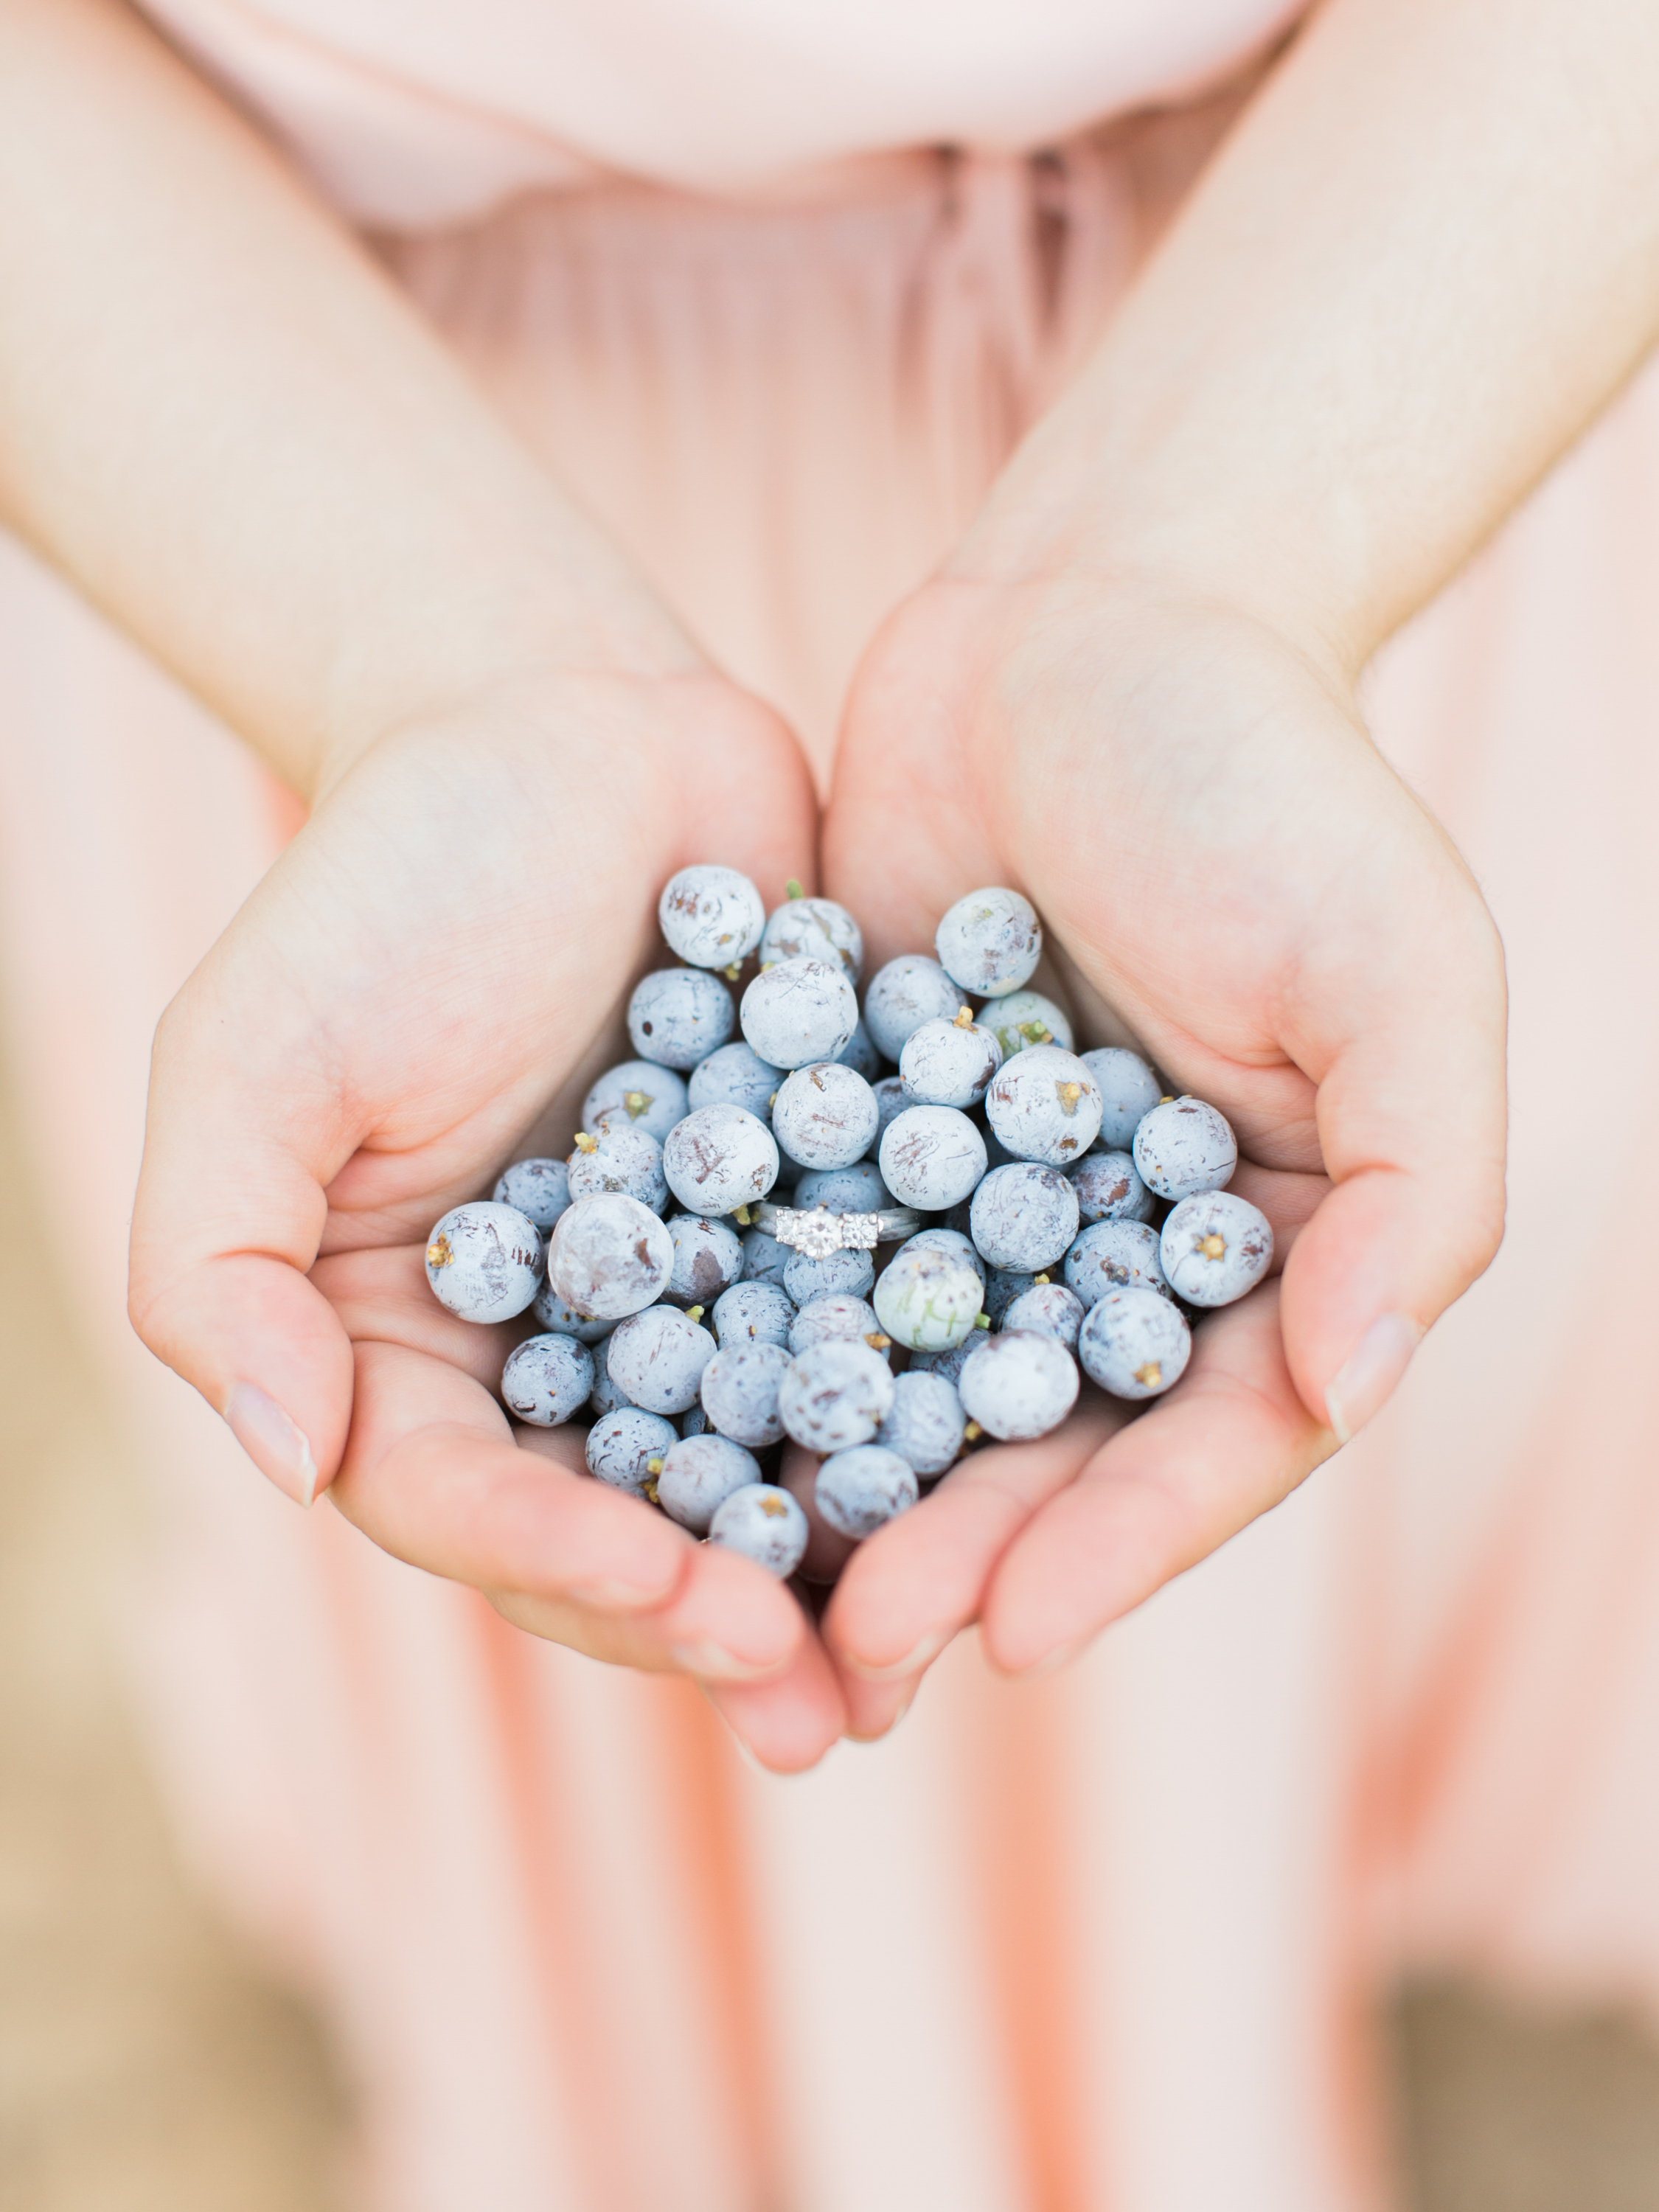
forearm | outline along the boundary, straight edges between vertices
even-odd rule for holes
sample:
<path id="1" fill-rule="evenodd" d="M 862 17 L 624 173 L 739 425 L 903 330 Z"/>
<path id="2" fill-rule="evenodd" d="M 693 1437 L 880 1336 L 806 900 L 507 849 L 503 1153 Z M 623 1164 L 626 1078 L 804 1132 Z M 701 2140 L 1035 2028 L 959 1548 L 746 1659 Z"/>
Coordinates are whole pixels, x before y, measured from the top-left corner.
<path id="1" fill-rule="evenodd" d="M 691 649 L 592 524 L 566 501 L 365 253 L 312 199 L 253 131 L 115 0 L 0 0 L 0 514 L 248 738 L 296 787 L 307 792 L 408 710 L 455 696 L 491 672 L 559 655 L 647 672 L 691 665 Z"/>
<path id="2" fill-rule="evenodd" d="M 1239 605 L 1354 666 L 1454 572 L 1626 379 L 1659 333 L 1659 20 L 1650 0 L 1329 0 L 1274 70 L 1165 240 L 1086 371 L 1019 453 L 958 559 L 963 568 L 1024 572 L 1060 564 L 1139 571 Z"/>

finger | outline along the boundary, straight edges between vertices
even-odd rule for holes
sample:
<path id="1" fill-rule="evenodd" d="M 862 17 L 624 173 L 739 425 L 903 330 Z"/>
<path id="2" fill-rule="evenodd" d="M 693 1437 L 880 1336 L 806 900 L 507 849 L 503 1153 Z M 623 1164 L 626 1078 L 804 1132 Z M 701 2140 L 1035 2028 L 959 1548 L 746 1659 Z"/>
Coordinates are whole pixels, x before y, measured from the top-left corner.
<path id="1" fill-rule="evenodd" d="M 418 1529 L 394 1531 L 381 1516 L 368 1532 L 406 1559 L 416 1542 L 428 1549 L 416 1563 L 478 1584 L 514 1625 L 607 1662 L 721 1680 L 757 1681 L 779 1674 L 790 1664 L 808 1631 L 800 1608 L 788 1591 L 752 1563 L 714 1547 L 698 1545 L 650 1505 L 597 1481 L 586 1470 L 586 1431 L 566 1425 L 548 1429 L 514 1424 L 507 1431 L 518 1455 L 516 1462 L 490 1461 L 495 1487 L 531 1480 L 532 1503 L 559 1520 L 548 1539 L 574 1547 L 592 1511 L 604 1512 L 608 1534 L 667 1540 L 678 1573 L 660 1602 L 630 1574 L 618 1582 L 582 1571 L 573 1547 L 562 1583 L 537 1571 L 534 1557 L 507 1552 L 494 1575 L 477 1572 L 481 1527 L 468 1529 L 470 1552 L 432 1550 L 450 1540 L 444 1527 L 428 1518 Z M 422 1441 L 422 1419 L 460 1413 L 493 1447 L 501 1433 L 496 1408 L 471 1385 L 457 1390 L 435 1364 L 414 1389 L 396 1364 L 386 1380 L 377 1372 L 362 1380 L 347 1476 L 385 1429 L 385 1447 Z M 337 1502 L 356 1519 L 364 1511 L 362 1490 L 345 1478 Z"/>
<path id="2" fill-rule="evenodd" d="M 698 1680 L 746 1749 L 769 1769 L 793 1773 L 815 1764 L 843 1731 L 846 1715 L 835 1674 L 798 1603 L 771 1577 L 748 1561 L 705 1545 L 696 1551 L 689 1580 L 667 1607 L 648 1613 L 619 1614 L 515 1593 L 491 1593 L 496 1609 L 515 1625 L 602 1660 L 653 1671 L 687 1672 Z M 573 1465 L 578 1446 L 571 1431 L 518 1431 L 521 1448 Z M 757 1626 L 776 1619 L 781 1607 L 793 1641 L 783 1659 L 755 1632 Z M 739 1655 L 745 1650 L 763 1655 L 753 1662 Z"/>
<path id="3" fill-rule="evenodd" d="M 660 1607 L 678 1591 L 688 1573 L 693 1547 L 684 1531 L 625 1494 L 515 1448 L 504 1413 L 483 1387 L 455 1368 L 403 1346 L 369 1341 L 356 1349 L 356 1410 L 334 1498 L 342 1511 L 384 1549 L 426 1571 L 486 1589 L 509 1589 L 614 1609 Z"/>
<path id="4" fill-rule="evenodd" d="M 1193 1361 L 1177 1389 L 1108 1439 L 1070 1486 L 1059 1492 L 1015 1537 L 992 1574 L 981 1613 L 987 1655 L 1005 1672 L 1023 1673 L 1061 1664 L 1099 1632 L 1282 1499 L 1334 1446 L 1297 1397 L 1283 1357 L 1277 1284 L 1268 1283 L 1195 1330 Z"/>
<path id="5" fill-rule="evenodd" d="M 947 580 L 896 611 L 866 653 L 851 691 L 821 839 L 827 890 L 858 915 L 866 939 L 869 972 L 902 952 L 932 951 L 939 919 L 955 900 L 980 885 L 1002 882 L 1021 890 L 980 814 L 954 703 L 938 681 L 940 669 L 956 674 L 984 648 L 971 629 L 976 601 Z M 902 866 L 895 866 L 890 843 L 876 828 L 898 820 L 907 824 Z"/>
<path id="6" fill-rule="evenodd" d="M 1325 1165 L 1335 1186 L 1301 1231 L 1284 1273 L 1284 1325 L 1290 1369 L 1305 1406 L 1344 1441 L 1371 1417 L 1397 1384 L 1421 1335 L 1489 1265 L 1501 1239 L 1504 1217 L 1505 1000 L 1501 946 L 1484 907 L 1454 854 L 1435 836 L 1403 893 L 1409 923 L 1383 948 L 1370 932 L 1328 931 L 1298 987 L 1322 1012 L 1342 1011 L 1328 1064 L 1319 1070 L 1318 1127 Z"/>
<path id="7" fill-rule="evenodd" d="M 527 1334 L 528 1316 L 501 1324 L 481 1325 L 459 1319 L 437 1301 L 426 1276 L 422 1243 L 367 1249 L 320 1258 L 310 1273 L 312 1284 L 325 1296 L 353 1344 L 377 1341 L 400 1345 L 455 1368 L 495 1391 L 510 1352 Z"/>
<path id="8" fill-rule="evenodd" d="M 987 1584 L 1000 1554 L 1035 1512 L 1067 1485 L 1128 1417 L 1125 1409 L 1092 1392 L 1060 1428 L 1035 1443 L 988 1446 L 961 1461 L 918 1505 L 889 1522 L 860 1547 L 840 1579 L 823 1622 L 825 1644 L 850 1676 L 877 1684 L 911 1683 L 963 1626 L 978 1618 Z"/>
<path id="9" fill-rule="evenodd" d="M 847 1713 L 835 1671 L 817 1636 L 805 1637 L 792 1666 L 776 1680 L 753 1686 L 704 1682 L 705 1692 L 744 1749 L 769 1771 L 782 1773 L 799 1772 L 817 1763 L 844 1732 Z"/>
<path id="10" fill-rule="evenodd" d="M 787 1588 L 755 1565 L 712 1547 L 690 1545 L 683 1578 L 663 1605 L 647 1608 L 614 1601 L 607 1591 L 580 1590 L 570 1598 L 516 1588 L 489 1589 L 490 1602 L 514 1625 L 601 1661 L 650 1671 L 688 1674 L 704 1683 L 752 1686 L 778 1680 L 797 1664 L 804 1645 L 815 1641 L 800 1607 Z M 642 1515 L 652 1512 L 645 1502 L 625 1498 L 622 1502 Z M 592 1481 L 572 1468 L 564 1478 L 579 1485 Z"/>
<path id="11" fill-rule="evenodd" d="M 334 1102 L 298 1067 L 288 1070 L 288 1091 L 278 1103 L 276 1070 L 228 1049 L 210 977 L 192 981 L 161 1022 L 154 1049 L 144 1154 L 131 1242 L 129 1313 L 140 1339 L 219 1411 L 259 1469 L 289 1495 L 306 1504 L 334 1477 L 349 1425 L 353 1369 L 349 1337 L 326 1299 L 307 1279 L 327 1218 L 318 1160 L 331 1167 L 351 1144 L 337 1125 Z M 311 1155 L 295 1139 L 297 1127 L 306 1130 Z"/>

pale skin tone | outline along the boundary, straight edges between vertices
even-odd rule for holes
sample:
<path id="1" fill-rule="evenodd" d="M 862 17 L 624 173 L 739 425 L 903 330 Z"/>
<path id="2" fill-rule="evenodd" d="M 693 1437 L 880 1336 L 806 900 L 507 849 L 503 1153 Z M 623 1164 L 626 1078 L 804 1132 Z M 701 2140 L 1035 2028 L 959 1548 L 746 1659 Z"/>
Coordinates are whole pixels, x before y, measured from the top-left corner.
<path id="1" fill-rule="evenodd" d="M 864 920 L 873 962 L 928 940 L 943 905 L 979 882 L 1013 883 L 1036 902 L 1085 1028 L 1134 1039 L 1239 1127 L 1243 1188 L 1275 1218 L 1284 1275 L 1204 1329 L 1182 1391 L 1135 1422 L 1097 1399 L 1043 1443 L 980 1454 L 851 1561 L 817 1635 L 786 1590 L 573 1470 L 580 1441 L 556 1432 L 520 1449 L 490 1389 L 510 1336 L 451 1322 L 425 1291 L 419 1255 L 432 1219 L 559 1127 L 617 1044 L 617 1005 L 651 946 L 656 889 L 678 866 L 715 857 L 750 872 L 770 904 L 815 842 L 812 780 L 778 718 L 730 684 L 479 398 L 394 292 L 252 131 L 132 18 L 102 0 L 8 0 L 0 8 L 0 513 L 198 692 L 314 805 L 312 821 L 171 1008 L 158 1039 L 133 1253 L 134 1322 L 291 1492 L 318 1488 L 388 1550 L 488 1590 L 510 1620 L 610 1661 L 692 1672 L 763 1761 L 787 1769 L 891 1724 L 944 1641 L 976 1619 L 996 1664 L 1049 1666 L 1280 1498 L 1387 1397 L 1419 1336 L 1488 1262 L 1502 1230 L 1504 987 L 1497 937 L 1458 855 L 1368 743 L 1354 686 L 1376 646 L 1442 584 L 1632 372 L 1659 329 L 1659 19 L 1642 0 L 1333 0 L 1275 65 L 1079 381 L 1014 457 L 964 544 L 873 642 L 852 695 L 823 832 L 823 883 Z M 900 871 L 880 823 L 911 823 Z"/>

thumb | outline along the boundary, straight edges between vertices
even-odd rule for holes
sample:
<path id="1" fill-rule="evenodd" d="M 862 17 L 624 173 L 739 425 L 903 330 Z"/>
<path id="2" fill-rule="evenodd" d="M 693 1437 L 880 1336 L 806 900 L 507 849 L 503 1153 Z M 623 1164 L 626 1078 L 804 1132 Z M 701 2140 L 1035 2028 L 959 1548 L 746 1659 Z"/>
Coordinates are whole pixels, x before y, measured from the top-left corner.
<path id="1" fill-rule="evenodd" d="M 144 1153 L 134 1214 L 130 1265 L 129 1314 L 140 1339 L 219 1411 L 257 1467 L 288 1495 L 307 1505 L 336 1474 L 352 1413 L 353 1355 L 346 1332 L 334 1310 L 308 1279 L 328 1216 L 325 1184 L 353 1143 L 339 1128 L 338 1103 L 285 1067 L 283 1076 L 237 1058 L 234 1026 L 213 1007 L 210 984 L 198 975 L 162 1017 L 153 1054 Z"/>
<path id="2" fill-rule="evenodd" d="M 1398 1384 L 1423 1334 L 1488 1266 L 1501 1242 L 1504 1224 L 1505 996 L 1501 944 L 1479 895 L 1463 878 L 1434 914 L 1422 908 L 1378 975 L 1371 951 L 1370 988 L 1328 977 L 1350 1019 L 1317 1091 L 1321 1151 L 1334 1186 L 1297 1237 L 1284 1269 L 1282 1318 L 1287 1359 L 1299 1394 L 1310 1411 L 1345 1443 L 1375 1414 Z"/>

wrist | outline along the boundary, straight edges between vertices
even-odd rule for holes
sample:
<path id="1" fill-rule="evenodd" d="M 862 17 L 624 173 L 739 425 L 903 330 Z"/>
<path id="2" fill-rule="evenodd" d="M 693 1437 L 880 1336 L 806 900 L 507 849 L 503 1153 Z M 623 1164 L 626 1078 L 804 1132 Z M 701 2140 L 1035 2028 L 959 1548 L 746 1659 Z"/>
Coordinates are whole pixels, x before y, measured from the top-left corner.
<path id="1" fill-rule="evenodd" d="M 966 580 L 1022 588 L 1048 584 L 1133 620 L 1139 609 L 1188 606 L 1196 613 L 1229 615 L 1267 630 L 1346 692 L 1392 624 L 1376 593 L 1330 544 L 1330 520 L 1309 514 L 1306 501 L 1282 489 L 1272 501 L 1256 497 L 1249 481 L 1227 483 L 1227 462 L 1173 447 L 1139 457 L 1079 449 L 1075 439 L 1050 435 L 1046 423 L 1020 449 L 948 562 L 946 573 Z"/>
<path id="2" fill-rule="evenodd" d="M 304 794 L 315 805 L 366 752 L 400 729 L 453 717 L 469 699 L 496 698 L 526 686 L 545 698 L 563 684 L 594 678 L 651 683 L 707 674 L 708 664 L 663 605 L 598 532 L 573 532 L 567 523 L 545 543 L 515 541 L 465 551 L 453 565 L 400 583 L 373 619 L 343 625 L 321 682 L 315 742 L 305 764 Z"/>

